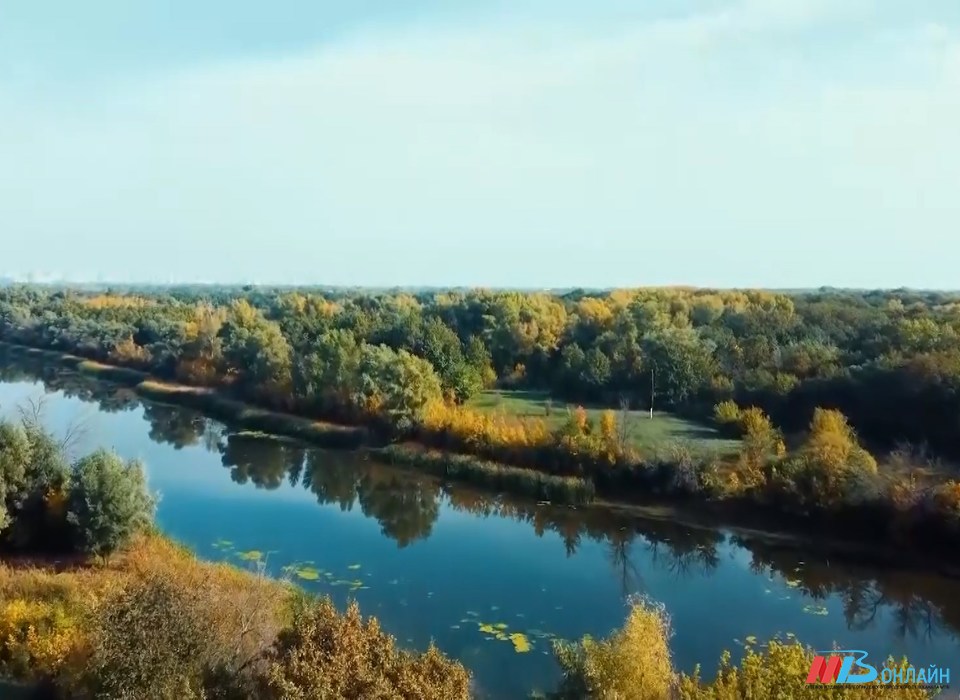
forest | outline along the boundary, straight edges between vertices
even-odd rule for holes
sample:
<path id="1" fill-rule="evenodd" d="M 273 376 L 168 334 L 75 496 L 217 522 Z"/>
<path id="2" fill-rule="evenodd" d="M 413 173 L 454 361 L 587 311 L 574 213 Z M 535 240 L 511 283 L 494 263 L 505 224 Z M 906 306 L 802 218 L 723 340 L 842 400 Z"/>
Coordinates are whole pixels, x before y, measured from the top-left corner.
<path id="1" fill-rule="evenodd" d="M 165 382 L 215 388 L 250 403 L 313 418 L 367 427 L 388 442 L 412 442 L 553 476 L 586 480 L 608 499 L 653 494 L 748 501 L 796 514 L 855 512 L 860 523 L 889 535 L 954 535 L 960 531 L 960 489 L 952 463 L 960 454 L 960 295 L 939 292 L 823 290 L 791 293 L 667 288 L 562 293 L 476 290 L 384 291 L 201 287 L 82 289 L 14 285 L 0 290 L 0 341 L 63 352 L 146 373 Z M 628 437 L 646 412 L 668 414 L 712 428 L 740 442 L 732 456 L 681 442 L 638 447 Z M 542 415 L 516 415 L 482 406 L 491 389 L 543 394 Z M 432 452 L 406 454 L 407 462 L 426 462 Z"/>

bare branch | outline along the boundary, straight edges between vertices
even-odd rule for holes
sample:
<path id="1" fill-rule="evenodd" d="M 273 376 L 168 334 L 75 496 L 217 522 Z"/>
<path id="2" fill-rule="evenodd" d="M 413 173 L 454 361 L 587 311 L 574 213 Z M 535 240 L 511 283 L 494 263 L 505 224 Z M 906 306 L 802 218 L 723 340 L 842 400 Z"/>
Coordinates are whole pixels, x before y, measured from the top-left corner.
<path id="1" fill-rule="evenodd" d="M 91 413 L 83 415 L 76 415 L 69 421 L 59 442 L 59 447 L 62 453 L 68 457 L 72 457 L 74 451 L 78 449 L 89 432 L 90 421 Z"/>

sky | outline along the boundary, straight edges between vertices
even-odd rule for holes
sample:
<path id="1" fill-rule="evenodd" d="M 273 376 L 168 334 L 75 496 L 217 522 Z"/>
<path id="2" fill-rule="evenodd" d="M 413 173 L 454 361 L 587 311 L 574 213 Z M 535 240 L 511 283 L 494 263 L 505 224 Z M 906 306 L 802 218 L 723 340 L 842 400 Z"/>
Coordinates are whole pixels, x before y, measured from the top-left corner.
<path id="1" fill-rule="evenodd" d="M 679 284 L 718 287 L 960 287 L 960 3 L 955 0 L 588 0 L 250 0 L 58 0 L 0 0 L 0 275 L 119 281 L 194 281 L 393 286 L 617 287 Z"/>

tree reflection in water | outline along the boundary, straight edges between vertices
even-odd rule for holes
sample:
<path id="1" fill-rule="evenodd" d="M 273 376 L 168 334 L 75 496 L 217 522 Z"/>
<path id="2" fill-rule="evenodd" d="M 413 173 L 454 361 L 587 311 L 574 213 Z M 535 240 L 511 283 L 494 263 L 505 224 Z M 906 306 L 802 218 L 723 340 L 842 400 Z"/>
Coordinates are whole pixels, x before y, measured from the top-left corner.
<path id="1" fill-rule="evenodd" d="M 568 556 L 573 556 L 586 540 L 607 546 L 609 560 L 624 596 L 643 589 L 643 576 L 636 560 L 679 577 L 706 576 L 719 565 L 721 548 L 733 546 L 750 551 L 754 573 L 780 577 L 809 597 L 822 600 L 835 594 L 842 601 L 846 623 L 853 630 L 868 630 L 879 622 L 881 611 L 889 611 L 900 637 L 927 639 L 943 633 L 955 635 L 960 628 L 960 602 L 954 581 L 944 576 L 833 562 L 811 551 L 789 547 L 761 537 L 729 536 L 714 528 L 689 526 L 668 520 L 650 519 L 612 509 L 558 507 L 494 496 L 468 488 L 454 487 L 362 458 L 353 452 L 312 449 L 291 440 L 255 433 L 234 431 L 189 409 L 147 402 L 127 388 L 21 356 L 0 358 L 0 382 L 41 381 L 47 392 L 61 391 L 66 396 L 93 403 L 106 412 L 129 411 L 142 404 L 151 440 L 181 448 L 200 445 L 218 454 L 234 482 L 274 490 L 285 482 L 312 492 L 320 505 L 335 504 L 346 511 L 358 504 L 363 514 L 378 520 L 382 533 L 402 547 L 430 536 L 442 505 L 483 518 L 508 518 L 529 524 L 539 537 L 550 531 L 561 537 Z"/>

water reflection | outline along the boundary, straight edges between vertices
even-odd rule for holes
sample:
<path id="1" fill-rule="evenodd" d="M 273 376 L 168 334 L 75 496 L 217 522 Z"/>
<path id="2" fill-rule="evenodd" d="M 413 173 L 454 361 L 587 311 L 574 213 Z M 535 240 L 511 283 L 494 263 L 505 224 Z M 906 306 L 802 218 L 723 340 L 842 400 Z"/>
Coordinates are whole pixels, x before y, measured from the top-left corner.
<path id="1" fill-rule="evenodd" d="M 712 576 L 727 556 L 747 556 L 752 573 L 792 589 L 815 602 L 839 599 L 847 629 L 861 632 L 875 629 L 883 619 L 884 633 L 907 639 L 955 638 L 960 626 L 960 601 L 956 582 L 944 576 L 890 570 L 838 561 L 760 536 L 732 535 L 720 530 L 640 517 L 627 511 L 563 507 L 520 501 L 446 484 L 368 460 L 355 453 L 313 449 L 288 439 L 233 429 L 185 408 L 141 401 L 132 390 L 18 356 L 14 362 L 0 357 L 0 381 L 41 381 L 46 390 L 94 403 L 105 412 L 129 411 L 141 405 L 151 440 L 179 449 L 200 446 L 218 455 L 233 482 L 271 491 L 285 485 L 309 491 L 320 505 L 335 505 L 342 511 L 358 510 L 379 524 L 381 532 L 400 548 L 430 538 L 443 508 L 482 518 L 507 519 L 527 524 L 541 538 L 549 532 L 558 536 L 569 558 L 590 541 L 605 549 L 608 563 L 623 596 L 646 590 L 646 581 L 655 571 L 680 580 Z M 817 605 L 810 605 L 809 614 L 821 614 Z"/>

